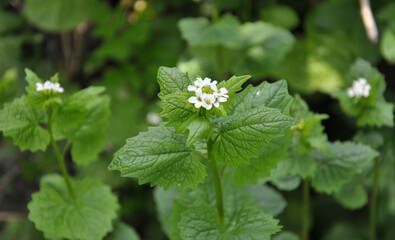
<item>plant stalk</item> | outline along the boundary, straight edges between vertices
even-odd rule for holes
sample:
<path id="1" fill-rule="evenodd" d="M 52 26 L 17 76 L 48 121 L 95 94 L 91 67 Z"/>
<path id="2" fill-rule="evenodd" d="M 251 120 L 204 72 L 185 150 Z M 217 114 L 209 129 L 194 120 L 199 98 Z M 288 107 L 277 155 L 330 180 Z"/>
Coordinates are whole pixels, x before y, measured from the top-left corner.
<path id="1" fill-rule="evenodd" d="M 378 156 L 375 160 L 374 173 L 374 179 L 372 192 L 370 208 L 370 240 L 376 240 L 376 219 L 377 205 L 378 187 L 380 168 L 379 170 L 380 164 L 380 159 Z"/>
<path id="2" fill-rule="evenodd" d="M 220 224 L 223 231 L 225 231 L 226 230 L 225 225 L 224 208 L 223 203 L 223 196 L 222 189 L 221 180 L 216 162 L 212 154 L 212 144 L 213 142 L 209 140 L 207 144 L 208 153 L 210 166 L 211 169 L 213 174 L 215 191 L 216 195 L 216 203 L 219 216 Z"/>
<path id="3" fill-rule="evenodd" d="M 215 0 L 215 5 L 213 11 L 212 19 L 213 23 L 217 23 L 219 21 L 220 11 L 221 0 Z"/>
<path id="4" fill-rule="evenodd" d="M 309 193 L 310 187 L 310 178 L 306 178 L 303 183 L 303 212 L 302 227 L 302 231 L 301 240 L 308 240 L 309 238 L 309 228 L 310 222 L 309 224 L 310 205 L 310 191 Z"/>
<path id="5" fill-rule="evenodd" d="M 70 177 L 67 171 L 66 165 L 64 159 L 64 154 L 61 154 L 61 153 L 57 144 L 54 140 L 53 136 L 52 127 L 52 120 L 51 111 L 49 107 L 47 109 L 47 115 L 48 131 L 50 139 L 50 141 L 56 157 L 58 161 L 59 165 L 65 181 L 69 195 L 73 202 L 75 201 L 74 193 L 73 192 L 70 181 Z M 69 144 L 66 144 L 67 149 Z"/>

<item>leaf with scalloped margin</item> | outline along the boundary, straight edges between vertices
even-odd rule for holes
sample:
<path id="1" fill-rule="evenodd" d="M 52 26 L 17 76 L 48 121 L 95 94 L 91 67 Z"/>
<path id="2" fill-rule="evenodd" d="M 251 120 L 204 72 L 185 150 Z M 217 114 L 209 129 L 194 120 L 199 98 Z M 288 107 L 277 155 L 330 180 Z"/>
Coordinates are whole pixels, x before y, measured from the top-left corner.
<path id="1" fill-rule="evenodd" d="M 180 71 L 176 68 L 172 68 L 164 67 L 163 66 L 158 69 L 157 77 L 157 81 L 160 87 L 160 93 L 157 95 L 161 98 L 169 94 L 179 92 L 186 92 L 187 90 L 188 85 L 191 85 L 192 83 L 189 79 L 187 74 L 185 74 Z"/>
<path id="2" fill-rule="evenodd" d="M 58 239 L 65 238 L 72 239 L 93 240 L 102 239 L 106 234 L 112 230 L 112 222 L 116 217 L 116 212 L 119 208 L 116 197 L 112 194 L 110 188 L 96 179 L 87 178 L 80 180 L 71 179 L 71 184 L 75 198 L 75 202 L 73 203 L 68 193 L 66 185 L 62 176 L 53 174 L 43 177 L 40 183 L 40 191 L 32 194 L 32 201 L 27 205 L 30 212 L 28 218 L 35 223 L 36 228 L 44 233 L 47 238 Z"/>
<path id="3" fill-rule="evenodd" d="M 367 146 L 350 142 L 336 142 L 330 144 L 330 149 L 331 157 L 327 154 L 319 152 L 314 152 L 314 156 L 317 161 L 317 170 L 315 174 L 312 178 L 312 186 L 319 192 L 327 193 L 328 194 L 340 191 L 340 188 L 351 180 L 353 176 L 359 172 L 379 155 L 376 151 Z"/>
<path id="4" fill-rule="evenodd" d="M 148 132 L 142 132 L 137 136 L 128 139 L 124 147 L 116 152 L 113 160 L 109 166 L 109 170 L 117 170 L 121 171 L 121 176 L 128 177 L 134 177 L 138 178 L 139 184 L 142 184 L 150 182 L 151 186 L 158 184 L 166 190 L 176 186 L 181 191 L 187 188 L 194 188 L 200 183 L 204 182 L 206 174 L 205 166 L 199 161 L 192 156 L 191 150 L 186 145 L 186 140 L 184 134 L 175 134 L 174 128 L 162 126 L 148 128 Z"/>
<path id="5" fill-rule="evenodd" d="M 262 147 L 266 146 L 275 138 L 283 136 L 290 128 L 292 126 L 297 123 L 294 119 L 288 116 L 281 114 L 280 110 L 263 106 L 247 112 L 234 114 L 226 118 L 221 119 L 216 123 L 219 131 L 218 136 L 215 141 L 213 147 L 213 153 L 216 159 L 223 161 L 233 167 L 244 164 L 248 164 L 250 162 L 250 158 L 257 158 Z"/>
<path id="6" fill-rule="evenodd" d="M 279 231 L 278 221 L 259 210 L 257 203 L 241 187 L 234 184 L 230 174 L 225 173 L 222 180 L 223 188 L 226 232 L 221 230 L 216 205 L 215 194 L 213 188 L 210 175 L 204 184 L 199 185 L 197 189 L 193 191 L 184 191 L 173 203 L 173 214 L 169 222 L 171 230 L 170 234 L 170 238 L 174 240 L 187 239 L 250 239 L 269 240 L 271 235 Z"/>
<path id="7" fill-rule="evenodd" d="M 46 129 L 42 128 L 39 124 L 46 123 L 45 114 L 37 111 L 32 107 L 28 105 L 25 96 L 22 96 L 9 103 L 4 103 L 4 108 L 0 110 L 0 131 L 2 131 L 4 136 L 8 136 L 13 138 L 13 142 L 23 151 L 28 149 L 34 152 L 40 150 L 45 151 L 49 143 L 49 135 Z"/>

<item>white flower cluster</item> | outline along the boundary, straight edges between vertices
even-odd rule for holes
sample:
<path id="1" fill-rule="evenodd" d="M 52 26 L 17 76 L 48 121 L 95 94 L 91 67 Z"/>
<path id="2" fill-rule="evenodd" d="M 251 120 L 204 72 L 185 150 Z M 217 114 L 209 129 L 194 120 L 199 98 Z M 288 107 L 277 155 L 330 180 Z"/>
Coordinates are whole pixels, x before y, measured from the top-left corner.
<path id="1" fill-rule="evenodd" d="M 354 81 L 352 87 L 348 88 L 347 92 L 349 97 L 351 98 L 356 97 L 358 98 L 363 97 L 368 97 L 371 89 L 371 86 L 368 84 L 366 79 L 364 78 L 359 78 L 359 79 Z"/>
<path id="2" fill-rule="evenodd" d="M 54 83 L 50 81 L 46 80 L 44 84 L 42 83 L 36 83 L 36 91 L 39 92 L 43 91 L 46 92 L 56 92 L 63 93 L 64 89 L 62 88 L 58 82 Z"/>
<path id="3" fill-rule="evenodd" d="M 194 85 L 188 85 L 188 91 L 194 92 L 195 96 L 190 97 L 187 102 L 193 103 L 197 109 L 198 108 L 203 107 L 210 111 L 213 105 L 218 109 L 220 102 L 226 102 L 229 96 L 227 95 L 228 91 L 224 86 L 220 89 L 217 88 L 217 81 L 211 82 L 211 78 L 205 78 L 203 80 L 197 76 L 196 81 L 194 81 Z"/>

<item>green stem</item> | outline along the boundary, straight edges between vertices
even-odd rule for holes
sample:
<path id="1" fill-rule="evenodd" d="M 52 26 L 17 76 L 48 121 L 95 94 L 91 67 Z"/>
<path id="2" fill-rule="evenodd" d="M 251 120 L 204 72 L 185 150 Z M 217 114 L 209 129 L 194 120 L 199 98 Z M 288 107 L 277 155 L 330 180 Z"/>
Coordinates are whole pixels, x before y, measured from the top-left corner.
<path id="1" fill-rule="evenodd" d="M 309 231 L 309 227 L 310 223 L 309 224 L 310 205 L 310 195 L 309 191 L 310 187 L 310 178 L 308 178 L 304 180 L 303 187 L 303 210 L 302 229 L 302 235 L 301 240 L 308 240 Z"/>
<path id="2" fill-rule="evenodd" d="M 220 11 L 221 0 L 215 0 L 215 5 L 213 11 L 212 19 L 213 23 L 217 23 L 219 21 Z"/>
<path id="3" fill-rule="evenodd" d="M 55 155 L 57 159 L 65 181 L 68 191 L 69 195 L 73 202 L 75 201 L 74 195 L 72 189 L 70 181 L 70 177 L 67 171 L 66 165 L 64 160 L 64 156 L 69 144 L 70 143 L 66 144 L 63 154 L 61 154 L 61 153 L 58 146 L 54 140 L 53 136 L 52 127 L 52 120 L 51 111 L 49 107 L 47 109 L 47 115 L 48 131 L 50 139 L 51 144 L 53 148 Z"/>
<path id="4" fill-rule="evenodd" d="M 380 170 L 379 172 L 380 163 L 380 159 L 379 157 L 375 159 L 374 174 L 374 179 L 372 192 L 370 208 L 370 240 L 375 240 L 376 238 L 376 220 L 377 204 L 378 186 L 379 176 Z"/>
<path id="5" fill-rule="evenodd" d="M 218 170 L 216 162 L 212 154 L 212 143 L 213 143 L 210 139 L 207 144 L 208 153 L 210 166 L 211 169 L 213 174 L 215 191 L 216 195 L 216 203 L 219 216 L 220 224 L 223 231 L 225 231 L 226 230 L 225 225 L 224 208 L 223 203 L 223 197 L 221 181 Z"/>

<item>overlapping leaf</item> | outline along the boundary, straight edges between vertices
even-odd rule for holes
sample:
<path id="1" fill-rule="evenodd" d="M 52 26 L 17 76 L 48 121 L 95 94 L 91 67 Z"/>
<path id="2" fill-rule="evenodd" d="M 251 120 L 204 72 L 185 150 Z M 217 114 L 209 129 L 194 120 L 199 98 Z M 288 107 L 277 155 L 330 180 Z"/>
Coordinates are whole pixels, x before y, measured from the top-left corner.
<path id="1" fill-rule="evenodd" d="M 28 206 L 30 212 L 29 219 L 35 223 L 36 228 L 43 232 L 47 238 L 56 239 L 64 238 L 71 239 L 93 240 L 102 239 L 108 232 L 112 230 L 112 222 L 116 216 L 116 211 L 118 208 L 117 199 L 111 192 L 109 187 L 104 185 L 97 180 L 88 178 L 81 180 L 75 180 L 71 179 L 71 184 L 74 193 L 75 201 L 70 198 L 63 178 L 58 175 L 48 175 L 41 180 L 40 191 L 33 194 L 32 199 Z"/>
<path id="2" fill-rule="evenodd" d="M 126 145 L 116 153 L 112 162 L 109 167 L 110 170 L 120 170 L 122 176 L 131 177 L 137 177 L 140 185 L 149 182 L 153 185 L 158 184 L 166 190 L 176 186 L 181 190 L 188 188 L 195 188 L 199 183 L 203 182 L 206 174 L 205 166 L 193 157 L 191 151 L 186 145 L 186 140 L 184 134 L 174 134 L 174 128 L 167 127 L 163 126 L 149 128 L 148 132 L 141 132 L 138 136 L 128 139 Z"/>
<path id="3" fill-rule="evenodd" d="M 317 152 L 313 155 L 317 161 L 317 170 L 315 174 L 312 178 L 312 184 L 315 189 L 320 192 L 329 193 L 338 192 L 343 185 L 351 180 L 354 174 L 361 172 L 363 168 L 373 161 L 374 158 L 378 156 L 377 152 L 369 147 L 364 145 L 351 143 L 351 142 L 336 142 L 330 145 L 330 155 L 321 152 Z"/>
<path id="4" fill-rule="evenodd" d="M 12 102 L 4 104 L 4 108 L 0 110 L 0 131 L 2 131 L 5 136 L 9 136 L 13 138 L 14 144 L 18 146 L 23 151 L 27 149 L 34 151 L 40 150 L 44 151 L 49 143 L 49 135 L 46 129 L 40 126 L 41 123 L 46 123 L 45 115 L 37 111 L 32 107 L 28 105 L 25 96 L 16 99 Z"/>
<path id="5" fill-rule="evenodd" d="M 263 240 L 270 239 L 270 236 L 279 230 L 278 222 L 258 209 L 257 203 L 240 187 L 234 184 L 230 175 L 225 174 L 223 178 L 223 187 L 226 231 L 221 229 L 213 191 L 209 178 L 205 184 L 200 185 L 196 190 L 182 193 L 179 198 L 174 201 L 173 206 L 173 214 L 170 220 L 170 227 L 171 229 L 170 238 L 175 240 L 186 239 L 255 239 Z"/>

